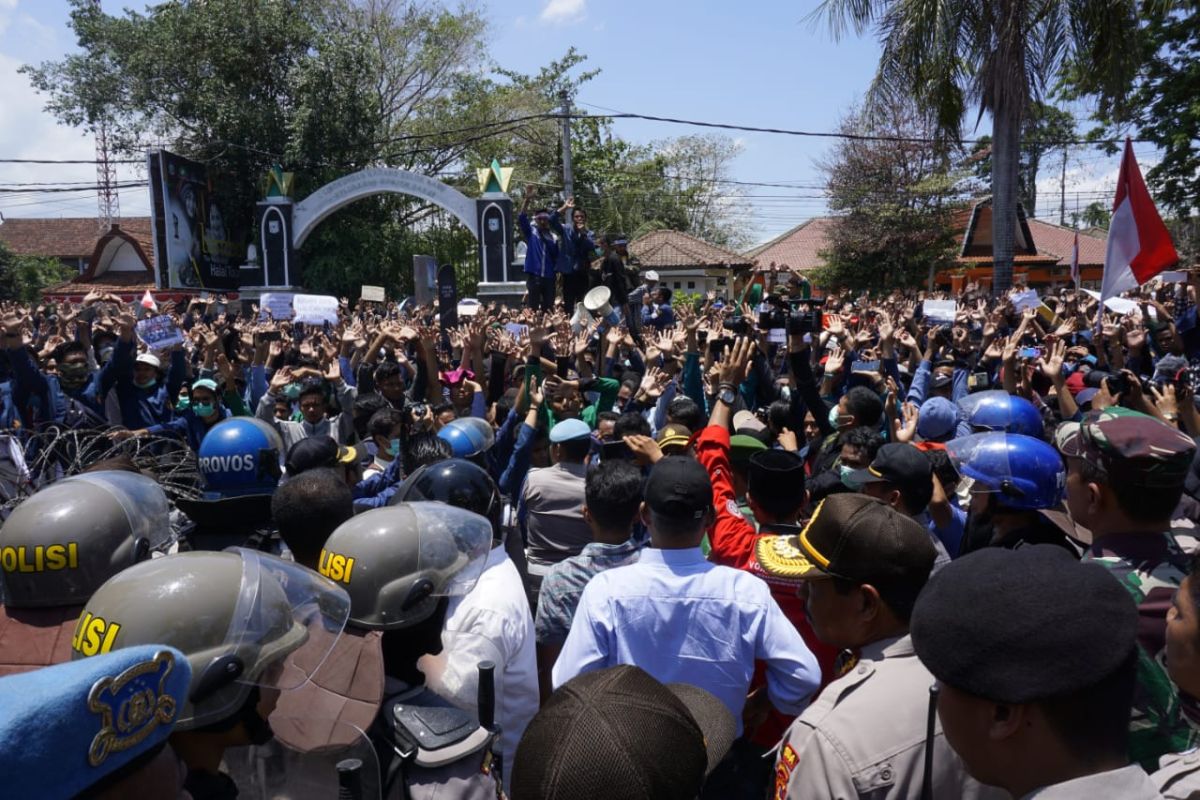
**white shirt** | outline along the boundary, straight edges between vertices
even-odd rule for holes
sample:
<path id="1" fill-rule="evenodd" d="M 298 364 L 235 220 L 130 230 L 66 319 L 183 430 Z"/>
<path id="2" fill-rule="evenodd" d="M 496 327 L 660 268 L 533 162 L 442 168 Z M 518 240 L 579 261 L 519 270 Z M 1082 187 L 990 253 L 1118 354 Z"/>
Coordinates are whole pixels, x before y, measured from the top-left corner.
<path id="1" fill-rule="evenodd" d="M 496 664 L 496 718 L 502 727 L 501 740 L 504 780 L 507 789 L 517 746 L 527 725 L 539 708 L 539 697 L 533 620 L 520 575 L 501 545 L 491 549 L 479 580 L 468 594 L 450 599 L 442 634 L 443 651 L 439 656 L 422 658 L 418 665 L 426 675 L 428 688 L 463 709 L 477 711 L 478 663 L 489 659 Z"/>

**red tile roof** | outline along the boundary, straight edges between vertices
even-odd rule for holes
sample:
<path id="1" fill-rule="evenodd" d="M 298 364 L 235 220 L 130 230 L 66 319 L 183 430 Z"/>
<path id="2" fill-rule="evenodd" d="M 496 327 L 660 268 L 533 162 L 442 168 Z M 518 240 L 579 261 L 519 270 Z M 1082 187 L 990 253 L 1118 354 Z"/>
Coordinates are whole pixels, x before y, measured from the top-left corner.
<path id="1" fill-rule="evenodd" d="M 1039 252 L 1057 257 L 1057 265 L 1070 267 L 1075 230 L 1037 219 L 1029 219 L 1028 224 Z M 1107 235 L 1097 235 L 1096 229 L 1079 230 L 1079 262 L 1081 266 L 1103 266 L 1107 244 Z"/>
<path id="2" fill-rule="evenodd" d="M 91 256 L 97 241 L 103 233 L 96 218 L 65 218 L 9 218 L 0 224 L 0 238 L 16 255 L 44 256 L 62 258 L 87 258 Z M 150 235 L 150 217 L 131 217 L 120 220 L 121 228 L 140 240 L 144 236 L 148 242 Z"/>
<path id="3" fill-rule="evenodd" d="M 717 246 L 685 233 L 665 229 L 652 231 L 630 242 L 628 246 L 629 253 L 637 258 L 642 269 L 669 270 L 673 268 L 702 267 L 715 267 L 719 268 L 749 266 L 751 260 L 723 247 Z"/>
<path id="4" fill-rule="evenodd" d="M 154 290 L 154 280 L 145 272 L 107 272 L 93 281 L 78 281 L 74 279 L 43 290 L 44 296 L 75 295 L 85 295 L 93 290 L 104 292 L 116 292 L 121 294 L 136 293 L 140 296 L 147 289 Z"/>
<path id="5" fill-rule="evenodd" d="M 809 270 L 823 265 L 824 261 L 819 253 L 828 246 L 829 230 L 836 220 L 831 217 L 818 217 L 806 221 L 770 241 L 747 252 L 745 258 L 754 261 L 756 270 L 768 270 L 772 267 L 800 271 Z"/>

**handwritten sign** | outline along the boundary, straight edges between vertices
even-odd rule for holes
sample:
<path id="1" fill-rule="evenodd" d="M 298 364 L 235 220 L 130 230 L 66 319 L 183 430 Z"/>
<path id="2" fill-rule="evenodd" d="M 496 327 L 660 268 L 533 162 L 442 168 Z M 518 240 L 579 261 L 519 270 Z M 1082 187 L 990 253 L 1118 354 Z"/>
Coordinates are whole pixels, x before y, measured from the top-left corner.
<path id="1" fill-rule="evenodd" d="M 136 325 L 136 332 L 139 338 L 152 350 L 159 350 L 168 348 L 177 344 L 182 344 L 184 340 L 183 334 L 176 325 L 172 317 L 168 315 L 158 315 L 140 320 Z"/>
<path id="2" fill-rule="evenodd" d="M 261 296 L 260 305 L 260 319 L 266 320 L 268 311 L 275 321 L 289 320 L 293 318 L 294 311 L 293 306 L 293 293 L 265 293 Z"/>
<path id="3" fill-rule="evenodd" d="M 292 298 L 292 303 L 295 321 L 308 324 L 322 324 L 326 322 L 336 324 L 338 317 L 338 299 L 331 296 L 296 294 Z"/>
<path id="4" fill-rule="evenodd" d="M 385 288 L 380 286 L 362 285 L 361 290 L 361 299 L 365 301 L 376 302 L 386 302 L 386 293 Z"/>

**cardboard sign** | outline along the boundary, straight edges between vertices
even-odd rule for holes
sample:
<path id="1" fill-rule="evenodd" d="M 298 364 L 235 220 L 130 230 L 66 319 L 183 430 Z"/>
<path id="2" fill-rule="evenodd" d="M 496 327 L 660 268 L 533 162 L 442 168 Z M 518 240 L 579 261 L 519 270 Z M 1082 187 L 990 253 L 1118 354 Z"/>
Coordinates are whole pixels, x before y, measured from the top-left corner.
<path id="1" fill-rule="evenodd" d="M 260 320 L 266 321 L 268 310 L 273 320 L 278 321 L 289 320 L 293 318 L 294 313 L 292 293 L 264 293 L 260 300 Z"/>
<path id="2" fill-rule="evenodd" d="M 135 329 L 138 337 L 152 350 L 162 350 L 178 344 L 182 344 L 184 340 L 183 334 L 179 329 L 170 315 L 159 315 L 143 319 L 137 323 Z"/>
<path id="3" fill-rule="evenodd" d="M 923 304 L 923 315 L 925 319 L 934 324 L 954 324 L 957 313 L 957 303 L 954 301 L 940 301 L 926 300 Z"/>
<path id="4" fill-rule="evenodd" d="M 339 306 L 337 298 L 331 296 L 296 294 L 292 296 L 292 303 L 295 321 L 303 323 L 320 325 L 325 323 L 336 324 L 338 320 L 338 310 Z"/>
<path id="5" fill-rule="evenodd" d="M 376 302 L 386 302 L 386 292 L 384 287 L 378 286 L 362 285 L 361 290 L 361 299 L 365 301 Z"/>

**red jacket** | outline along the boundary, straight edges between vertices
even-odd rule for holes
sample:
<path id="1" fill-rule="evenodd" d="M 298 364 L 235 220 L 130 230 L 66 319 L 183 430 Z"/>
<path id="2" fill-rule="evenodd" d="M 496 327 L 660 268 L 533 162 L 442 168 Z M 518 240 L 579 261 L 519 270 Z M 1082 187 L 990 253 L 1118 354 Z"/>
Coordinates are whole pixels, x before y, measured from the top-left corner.
<path id="1" fill-rule="evenodd" d="M 832 679 L 837 650 L 821 642 L 816 636 L 806 616 L 805 604 L 798 595 L 799 582 L 770 576 L 759 565 L 754 551 L 759 532 L 740 512 L 733 486 L 729 457 L 730 440 L 728 431 L 722 427 L 709 425 L 695 439 L 696 457 L 708 472 L 713 488 L 713 503 L 716 514 L 715 522 L 708 532 L 710 546 L 709 561 L 749 571 L 767 582 L 778 605 L 800 634 L 817 659 L 822 671 L 822 687 Z M 755 734 L 753 739 L 756 743 L 772 747 L 778 742 L 791 718 L 774 712 L 771 717 Z M 763 683 L 762 675 L 756 674 L 754 688 Z"/>

